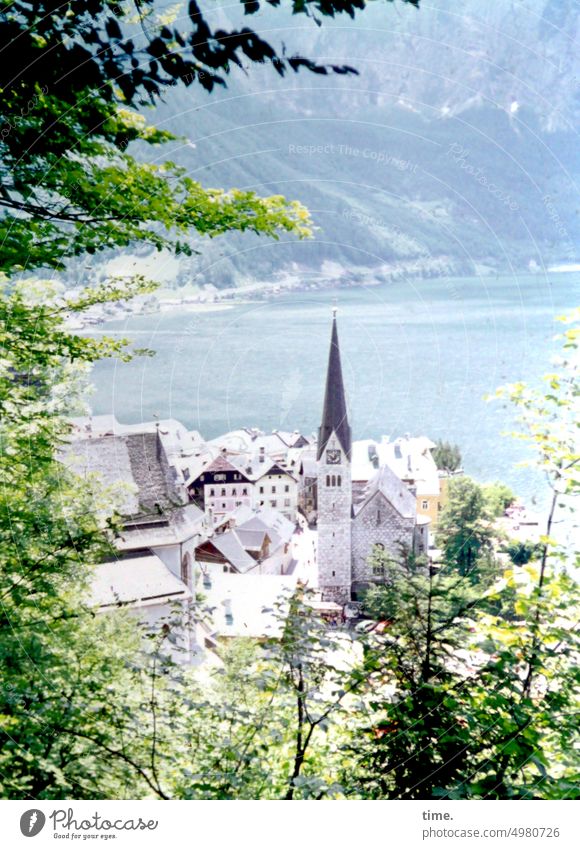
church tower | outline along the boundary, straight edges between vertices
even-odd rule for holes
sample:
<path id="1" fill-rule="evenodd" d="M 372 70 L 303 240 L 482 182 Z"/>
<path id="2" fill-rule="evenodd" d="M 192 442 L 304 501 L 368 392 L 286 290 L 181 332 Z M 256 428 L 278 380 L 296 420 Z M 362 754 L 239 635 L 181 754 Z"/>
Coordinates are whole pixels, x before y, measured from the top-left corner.
<path id="1" fill-rule="evenodd" d="M 322 421 L 319 431 L 317 456 L 318 464 L 317 491 L 318 517 L 318 584 L 323 600 L 330 600 L 343 604 L 351 599 L 351 523 L 352 501 L 351 478 L 351 430 L 348 420 L 337 329 L 336 312 L 334 308 L 331 340 Z"/>

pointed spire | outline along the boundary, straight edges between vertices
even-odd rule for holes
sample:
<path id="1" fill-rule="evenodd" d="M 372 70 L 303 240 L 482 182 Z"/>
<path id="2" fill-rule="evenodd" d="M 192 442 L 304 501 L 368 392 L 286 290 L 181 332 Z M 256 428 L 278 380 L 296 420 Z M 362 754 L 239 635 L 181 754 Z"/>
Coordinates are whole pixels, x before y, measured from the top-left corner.
<path id="1" fill-rule="evenodd" d="M 317 459 L 320 459 L 332 432 L 336 433 L 343 450 L 349 459 L 351 455 L 351 430 L 348 420 L 345 393 L 342 372 L 336 318 L 337 309 L 334 305 L 333 310 L 332 331 L 322 421 L 319 430 Z"/>

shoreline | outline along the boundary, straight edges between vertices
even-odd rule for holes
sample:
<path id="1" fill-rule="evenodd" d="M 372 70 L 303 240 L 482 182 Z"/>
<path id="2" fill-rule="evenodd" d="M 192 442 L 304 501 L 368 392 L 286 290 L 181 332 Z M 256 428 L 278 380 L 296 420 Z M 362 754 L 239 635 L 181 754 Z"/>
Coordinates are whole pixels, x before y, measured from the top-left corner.
<path id="1" fill-rule="evenodd" d="M 391 285 L 405 279 L 405 272 L 384 275 L 378 269 L 376 275 L 369 275 L 367 279 L 345 279 L 340 276 L 308 281 L 294 275 L 284 280 L 254 283 L 244 286 L 201 293 L 190 288 L 183 297 L 174 297 L 178 291 L 160 287 L 161 297 L 154 295 L 156 305 L 144 310 L 139 308 L 139 303 L 129 302 L 121 307 L 117 314 L 109 315 L 100 312 L 80 322 L 77 317 L 68 323 L 68 330 L 95 330 L 101 325 L 124 321 L 131 317 L 142 317 L 179 312 L 190 314 L 208 314 L 221 312 L 252 303 L 269 301 L 295 294 L 320 292 L 336 290 L 361 290 Z M 523 270 L 519 272 L 491 273 L 467 275 L 475 281 L 517 277 L 532 281 L 547 279 L 548 274 L 568 277 L 575 269 L 535 271 Z M 464 276 L 453 272 L 427 275 L 411 275 L 406 279 L 410 282 L 447 280 L 450 284 L 455 280 L 465 280 Z"/>

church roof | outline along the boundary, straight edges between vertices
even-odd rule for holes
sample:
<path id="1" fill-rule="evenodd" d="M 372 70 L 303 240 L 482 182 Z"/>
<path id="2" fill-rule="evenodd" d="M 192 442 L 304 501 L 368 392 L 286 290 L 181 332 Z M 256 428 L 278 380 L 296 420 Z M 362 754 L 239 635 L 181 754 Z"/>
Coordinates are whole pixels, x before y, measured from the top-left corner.
<path id="1" fill-rule="evenodd" d="M 322 420 L 319 431 L 317 459 L 320 459 L 328 441 L 334 431 L 344 451 L 349 459 L 351 455 L 351 430 L 348 419 L 338 337 L 336 316 L 333 316 L 332 331 Z"/>
<path id="2" fill-rule="evenodd" d="M 416 514 L 416 502 L 415 498 L 406 485 L 388 466 L 384 464 L 376 473 L 367 486 L 363 501 L 355 506 L 355 512 L 357 516 L 367 504 L 380 492 L 403 518 L 414 518 Z"/>

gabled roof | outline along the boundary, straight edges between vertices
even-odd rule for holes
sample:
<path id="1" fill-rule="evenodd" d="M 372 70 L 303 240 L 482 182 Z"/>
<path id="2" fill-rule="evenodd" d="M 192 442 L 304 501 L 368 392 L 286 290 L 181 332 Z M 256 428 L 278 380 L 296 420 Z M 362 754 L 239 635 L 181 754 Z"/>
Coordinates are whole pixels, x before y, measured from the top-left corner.
<path id="1" fill-rule="evenodd" d="M 257 481 L 267 475 L 284 475 L 294 479 L 293 476 L 289 470 L 281 466 L 276 462 L 268 458 L 261 464 L 254 457 L 249 467 L 252 470 L 248 474 L 251 480 Z"/>
<path id="2" fill-rule="evenodd" d="M 138 488 L 138 498 L 141 511 L 148 514 L 176 505 L 183 501 L 174 487 L 175 480 L 171 480 L 168 473 L 168 464 L 159 433 L 155 432 L 129 434 L 125 438 L 130 459 L 133 478 Z"/>
<path id="3" fill-rule="evenodd" d="M 247 551 L 261 551 L 267 536 L 266 531 L 260 528 L 253 529 L 246 526 L 236 528 L 235 533 L 242 544 Z"/>
<path id="4" fill-rule="evenodd" d="M 336 315 L 333 319 L 323 412 L 321 424 L 319 430 L 317 459 L 320 459 L 328 441 L 334 431 L 346 455 L 350 460 L 351 452 L 351 430 L 348 420 L 346 401 L 342 372 L 337 328 Z"/>
<path id="5" fill-rule="evenodd" d="M 309 444 L 309 439 L 295 430 L 293 433 L 275 430 L 268 434 L 255 428 L 242 428 L 222 435 L 209 441 L 208 444 L 219 450 L 224 449 L 231 453 L 252 454 L 261 450 L 267 455 L 277 458 L 282 458 L 286 456 L 289 450 Z"/>
<path id="6" fill-rule="evenodd" d="M 294 532 L 295 524 L 274 508 L 266 507 L 262 507 L 259 511 L 241 525 L 239 527 L 255 529 L 264 529 L 270 538 L 272 551 L 276 550 L 280 543 L 285 543 L 289 542 Z"/>
<path id="7" fill-rule="evenodd" d="M 185 494 L 180 489 L 176 472 L 169 463 L 159 430 L 98 438 L 72 439 L 60 453 L 60 460 L 82 478 L 97 472 L 105 486 L 119 490 L 119 498 L 113 501 L 126 522 L 118 541 L 118 546 L 124 550 L 180 542 L 194 535 L 203 515 L 198 508 L 184 503 Z"/>
<path id="8" fill-rule="evenodd" d="M 132 515 L 139 512 L 138 488 L 134 478 L 127 443 L 124 437 L 107 436 L 102 438 L 73 440 L 66 445 L 60 455 L 62 462 L 73 472 L 83 478 L 96 473 L 105 487 L 118 487 L 120 491 L 119 511 L 124 515 Z"/>
<path id="9" fill-rule="evenodd" d="M 222 534 L 217 534 L 208 541 L 223 555 L 229 563 L 235 567 L 238 572 L 245 572 L 257 566 L 257 561 L 247 552 L 234 530 L 230 530 Z"/>
<path id="10" fill-rule="evenodd" d="M 403 518 L 416 518 L 416 502 L 415 498 L 408 488 L 387 465 L 384 465 L 369 482 L 362 501 L 355 508 L 355 515 L 357 515 L 379 494 L 383 496 Z"/>
<path id="11" fill-rule="evenodd" d="M 213 472 L 225 472 L 229 471 L 240 472 L 242 471 L 238 465 L 234 465 L 227 457 L 220 453 L 209 465 L 202 469 L 200 473 Z"/>
<path id="12" fill-rule="evenodd" d="M 191 594 L 185 584 L 170 572 L 166 565 L 155 555 L 149 555 L 101 563 L 96 567 L 90 590 L 89 603 L 94 606 L 105 607 L 126 604 L 139 607 L 177 600 L 183 601 L 190 598 Z"/>
<path id="13" fill-rule="evenodd" d="M 229 516 L 235 517 L 243 521 L 223 533 L 217 533 L 204 543 L 201 547 L 213 546 L 238 572 L 243 573 L 258 568 L 258 561 L 251 555 L 261 551 L 265 540 L 269 541 L 269 556 L 276 554 L 282 546 L 289 542 L 294 531 L 294 524 L 273 508 L 264 508 L 256 512 L 245 507 L 241 507 Z"/>

